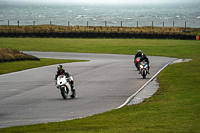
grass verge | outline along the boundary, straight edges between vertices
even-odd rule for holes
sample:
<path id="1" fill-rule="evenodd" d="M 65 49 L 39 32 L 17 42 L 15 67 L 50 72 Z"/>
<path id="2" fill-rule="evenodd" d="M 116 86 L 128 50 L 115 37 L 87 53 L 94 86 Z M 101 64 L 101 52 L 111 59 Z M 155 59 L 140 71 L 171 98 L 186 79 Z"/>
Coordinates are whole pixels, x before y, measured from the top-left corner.
<path id="1" fill-rule="evenodd" d="M 192 59 L 198 57 L 200 46 L 199 44 L 200 42 L 196 40 L 176 40 L 170 39 L 172 40 L 164 39 L 74 39 L 52 38 L 0 38 L 0 47 L 6 47 L 19 50 L 22 51 L 48 51 L 67 52 L 90 53 L 98 53 L 121 54 L 127 54 L 131 55 L 136 54 L 137 50 L 140 49 L 148 55 L 157 56 L 162 56 L 182 58 L 190 58 Z"/>
<path id="2" fill-rule="evenodd" d="M 1 48 L 0 46 L 0 60 L 1 64 L 3 62 L 17 61 L 22 60 L 20 61 L 25 60 L 33 60 L 37 61 L 35 60 L 39 61 L 40 59 L 36 57 L 31 55 L 25 54 L 22 52 L 20 52 L 14 49 L 6 48 Z"/>
<path id="3" fill-rule="evenodd" d="M 24 61 L 8 62 L 0 63 L 0 75 L 3 74 L 19 71 L 33 68 L 45 66 L 56 64 L 68 63 L 75 62 L 79 62 L 84 60 L 74 60 L 58 59 L 42 59 L 44 58 L 40 59 L 40 61 Z"/>
<path id="4" fill-rule="evenodd" d="M 150 98 L 147 99 L 143 102 L 137 105 L 128 106 L 103 113 L 80 119 L 61 122 L 56 122 L 45 124 L 40 124 L 25 126 L 13 127 L 0 129 L 0 132 L 18 132 L 22 133 L 29 132 L 35 132 L 39 133 L 46 132 L 60 132 L 58 133 L 71 132 L 75 133 L 86 132 L 88 133 L 93 132 L 117 132 L 121 132 L 158 133 L 169 133 L 198 133 L 200 129 L 199 125 L 200 121 L 200 97 L 199 93 L 200 87 L 200 70 L 199 72 L 200 64 L 200 54 L 199 52 L 200 46 L 198 41 L 168 40 L 153 40 L 131 39 L 59 39 L 47 40 L 49 44 L 42 39 L 34 39 L 27 41 L 26 39 L 16 40 L 2 38 L 0 40 L 5 43 L 0 43 L 0 47 L 4 46 L 21 50 L 32 50 L 31 48 L 35 48 L 34 50 L 43 51 L 48 44 L 49 46 L 47 51 L 60 51 L 65 50 L 62 52 L 82 52 L 88 50 L 87 52 L 96 53 L 94 52 L 103 53 L 134 54 L 140 49 L 150 55 L 164 56 L 180 58 L 188 58 L 193 59 L 192 61 L 183 63 L 173 64 L 164 69 L 158 76 L 160 84 L 159 90 Z M 38 43 L 32 43 L 36 41 L 41 44 L 41 47 L 36 47 Z M 62 48 L 54 49 L 58 45 Z M 27 42 L 28 42 L 35 46 L 30 46 Z M 69 46 L 71 49 L 64 49 Z M 72 43 L 74 49 L 72 50 Z"/>
<path id="5" fill-rule="evenodd" d="M 19 32 L 26 33 L 41 32 L 45 33 L 58 32 L 62 33 L 66 32 L 76 32 L 78 33 L 83 32 L 87 32 L 106 33 L 146 33 L 150 34 L 154 33 L 165 34 L 190 34 L 197 35 L 200 33 L 200 29 L 198 28 L 192 28 L 186 27 L 188 28 L 182 27 L 155 27 L 150 26 L 138 27 L 123 27 L 109 26 L 103 27 L 105 26 L 68 26 L 50 25 L 46 25 L 28 26 L 16 26 L 12 25 L 8 26 L 4 25 L 0 25 L 0 32 L 8 32 L 12 33 Z M 190 33 L 186 33 L 183 31 L 190 31 Z"/>

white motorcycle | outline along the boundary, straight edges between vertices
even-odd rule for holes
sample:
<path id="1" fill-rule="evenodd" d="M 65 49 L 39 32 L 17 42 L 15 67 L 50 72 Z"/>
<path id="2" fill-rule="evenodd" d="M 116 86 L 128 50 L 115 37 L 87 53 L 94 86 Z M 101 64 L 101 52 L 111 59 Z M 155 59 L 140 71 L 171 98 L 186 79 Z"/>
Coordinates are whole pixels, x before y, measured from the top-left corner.
<path id="1" fill-rule="evenodd" d="M 75 87 L 71 88 L 71 85 L 69 85 L 73 82 L 73 78 L 71 75 L 68 79 L 65 75 L 59 75 L 57 78 L 57 88 L 59 88 L 61 92 L 61 94 L 63 98 L 63 99 L 67 99 L 68 96 L 72 97 L 70 98 L 75 98 L 76 94 Z"/>
<path id="2" fill-rule="evenodd" d="M 146 79 L 146 75 L 148 74 L 148 67 L 147 62 L 141 62 L 140 65 L 140 73 L 144 79 L 145 77 Z"/>

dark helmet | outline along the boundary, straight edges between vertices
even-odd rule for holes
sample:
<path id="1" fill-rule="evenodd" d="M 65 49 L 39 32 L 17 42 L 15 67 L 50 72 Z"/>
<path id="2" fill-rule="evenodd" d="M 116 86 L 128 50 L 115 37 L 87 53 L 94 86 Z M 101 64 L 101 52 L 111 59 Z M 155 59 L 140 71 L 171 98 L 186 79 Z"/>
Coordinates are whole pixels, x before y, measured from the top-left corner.
<path id="1" fill-rule="evenodd" d="M 57 71 L 63 71 L 63 66 L 62 65 L 58 65 L 57 69 L 59 70 Z"/>
<path id="2" fill-rule="evenodd" d="M 144 53 L 143 52 L 142 57 L 146 57 L 146 54 Z"/>

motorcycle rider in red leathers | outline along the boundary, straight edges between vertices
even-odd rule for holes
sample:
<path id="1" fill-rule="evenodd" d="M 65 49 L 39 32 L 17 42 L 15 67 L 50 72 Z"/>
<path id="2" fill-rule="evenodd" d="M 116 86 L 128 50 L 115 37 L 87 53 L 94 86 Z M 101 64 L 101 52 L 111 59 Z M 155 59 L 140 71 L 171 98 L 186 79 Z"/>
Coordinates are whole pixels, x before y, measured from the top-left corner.
<path id="1" fill-rule="evenodd" d="M 141 49 L 140 51 L 139 49 L 138 52 L 135 56 L 134 59 L 134 64 L 135 62 L 137 57 L 142 57 Z"/>

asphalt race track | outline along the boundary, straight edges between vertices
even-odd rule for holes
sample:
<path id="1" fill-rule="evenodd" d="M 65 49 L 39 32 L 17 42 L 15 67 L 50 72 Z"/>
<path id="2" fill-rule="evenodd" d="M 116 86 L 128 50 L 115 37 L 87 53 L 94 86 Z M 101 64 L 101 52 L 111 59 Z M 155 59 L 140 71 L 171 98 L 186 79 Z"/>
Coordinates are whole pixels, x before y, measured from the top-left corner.
<path id="1" fill-rule="evenodd" d="M 23 125 L 27 125 L 39 123 L 44 123 L 56 121 L 60 121 L 84 117 L 103 112 L 115 109 L 125 102 L 127 98 L 134 93 L 162 67 L 169 62 L 176 60 L 175 58 L 149 56 L 151 69 L 150 70 L 151 75 L 147 75 L 147 79 L 142 79 L 142 76 L 138 72 L 133 64 L 133 55 L 99 54 L 75 53 L 36 52 L 32 52 L 24 51 L 24 53 L 30 54 L 42 58 L 72 59 L 91 60 L 87 62 L 70 63 L 62 64 L 67 71 L 74 77 L 76 90 L 77 95 L 75 99 L 71 99 L 63 100 L 59 90 L 55 87 L 54 78 L 57 66 L 57 65 L 46 66 L 8 74 L 0 75 L 0 128 Z"/>

